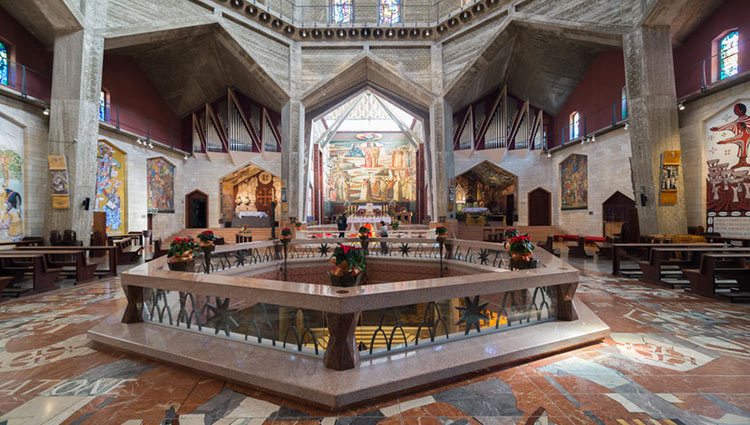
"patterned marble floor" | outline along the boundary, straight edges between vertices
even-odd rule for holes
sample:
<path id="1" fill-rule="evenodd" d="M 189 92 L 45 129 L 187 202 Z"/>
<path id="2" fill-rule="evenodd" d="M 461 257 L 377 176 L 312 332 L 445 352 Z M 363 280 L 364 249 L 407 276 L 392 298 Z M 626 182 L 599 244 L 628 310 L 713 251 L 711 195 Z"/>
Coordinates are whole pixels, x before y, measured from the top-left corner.
<path id="1" fill-rule="evenodd" d="M 102 320 L 117 321 L 125 302 L 118 280 L 105 281 L 0 305 L 0 425 L 47 424 L 315 425 L 421 425 L 586 424 L 643 425 L 750 424 L 750 308 L 711 300 L 588 271 L 584 272 L 578 295 L 612 328 L 612 336 L 604 342 L 512 367 L 489 370 L 433 388 L 342 411 L 326 411 L 146 359 L 91 347 L 84 333 Z"/>

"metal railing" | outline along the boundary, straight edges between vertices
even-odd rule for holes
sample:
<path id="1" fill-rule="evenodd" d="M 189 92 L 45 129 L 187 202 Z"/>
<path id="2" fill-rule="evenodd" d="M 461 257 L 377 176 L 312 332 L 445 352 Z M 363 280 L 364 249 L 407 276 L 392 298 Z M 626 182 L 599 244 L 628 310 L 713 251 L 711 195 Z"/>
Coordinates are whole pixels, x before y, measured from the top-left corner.
<path id="1" fill-rule="evenodd" d="M 180 139 L 179 122 L 173 127 L 168 127 L 147 118 L 141 113 L 114 103 L 107 102 L 105 109 L 105 115 L 103 120 L 100 116 L 100 122 L 110 125 L 119 131 L 124 131 L 129 132 L 141 137 L 146 143 L 153 141 L 175 148 L 182 148 L 182 140 Z"/>
<path id="2" fill-rule="evenodd" d="M 32 97 L 40 99 L 46 102 L 50 102 L 51 92 L 51 76 L 41 73 L 21 64 L 9 60 L 8 65 L 7 81 L 0 82 L 0 86 L 8 87 L 20 93 L 21 97 Z"/>

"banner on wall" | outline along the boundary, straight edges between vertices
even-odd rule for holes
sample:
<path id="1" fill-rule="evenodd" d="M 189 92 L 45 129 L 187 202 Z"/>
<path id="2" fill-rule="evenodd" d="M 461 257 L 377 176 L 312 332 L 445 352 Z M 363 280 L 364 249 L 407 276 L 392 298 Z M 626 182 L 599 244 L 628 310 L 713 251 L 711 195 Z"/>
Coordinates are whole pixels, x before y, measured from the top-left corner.
<path id="1" fill-rule="evenodd" d="M 122 234 L 126 233 L 126 212 L 126 170 L 127 160 L 124 152 L 105 142 L 99 141 L 97 147 L 97 161 L 96 192 L 94 200 L 94 211 L 106 212 L 106 228 L 108 233 Z"/>
<path id="2" fill-rule="evenodd" d="M 587 173 L 587 155 L 572 154 L 559 164 L 560 171 L 561 205 L 561 210 L 568 210 L 587 209 L 588 182 Z"/>
<path id="3" fill-rule="evenodd" d="M 69 187 L 68 174 L 65 155 L 48 155 L 48 160 L 50 175 L 50 188 L 52 200 L 52 205 L 53 209 L 69 209 Z"/>
<path id="4" fill-rule="evenodd" d="M 681 151 L 665 151 L 662 155 L 662 161 L 660 173 L 660 205 L 675 205 L 677 202 L 678 182 L 679 168 L 681 155 Z"/>
<path id="5" fill-rule="evenodd" d="M 750 165 L 748 161 L 748 150 L 750 142 L 750 117 L 746 114 L 750 100 L 744 100 L 736 102 L 718 113 L 706 123 L 706 159 L 707 163 L 706 176 L 706 216 L 707 232 L 716 232 L 728 237 L 750 237 Z"/>
<path id="6" fill-rule="evenodd" d="M 21 128 L 12 124 L 0 118 L 0 169 L 3 187 L 0 191 L 0 196 L 4 202 L 0 203 L 2 210 L 0 217 L 0 241 L 18 241 L 24 238 L 22 203 L 23 187 L 23 171 L 24 167 L 23 160 L 23 133 Z"/>
<path id="7" fill-rule="evenodd" d="M 148 213 L 174 213 L 174 182 L 175 166 L 162 157 L 152 158 L 147 160 L 147 209 Z"/>

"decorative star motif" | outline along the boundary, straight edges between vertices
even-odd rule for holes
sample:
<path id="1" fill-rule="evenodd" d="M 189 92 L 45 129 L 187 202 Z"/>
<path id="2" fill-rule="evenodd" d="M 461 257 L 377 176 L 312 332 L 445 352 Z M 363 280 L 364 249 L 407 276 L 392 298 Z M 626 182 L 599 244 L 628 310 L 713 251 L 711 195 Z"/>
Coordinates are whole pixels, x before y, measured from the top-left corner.
<path id="1" fill-rule="evenodd" d="M 478 254 L 481 265 L 486 265 L 488 261 L 489 255 L 489 250 L 487 249 L 480 249 L 479 254 Z"/>
<path id="2" fill-rule="evenodd" d="M 238 310 L 236 309 L 230 309 L 229 304 L 230 301 L 229 296 L 222 301 L 220 297 L 216 297 L 216 305 L 207 304 L 208 309 L 213 313 L 212 317 L 208 320 L 215 320 L 214 326 L 215 334 L 218 334 L 221 329 L 225 332 L 226 336 L 230 336 L 230 325 L 238 326 L 238 322 L 231 315 Z"/>
<path id="3" fill-rule="evenodd" d="M 460 320 L 455 325 L 466 324 L 465 335 L 468 335 L 472 327 L 476 327 L 477 331 L 481 333 L 480 326 L 480 320 L 489 320 L 489 317 L 484 312 L 485 308 L 490 303 L 486 302 L 480 304 L 479 296 L 475 296 L 473 300 L 468 297 L 464 298 L 465 307 L 455 307 L 461 314 Z"/>
<path id="4" fill-rule="evenodd" d="M 243 250 L 239 250 L 241 251 L 236 251 L 234 254 L 238 266 L 244 266 L 244 262 L 246 258 L 247 254 L 247 251 Z"/>
<path id="5" fill-rule="evenodd" d="M 411 249 L 407 243 L 402 243 L 399 248 L 400 252 L 401 252 L 402 256 L 409 256 L 409 253 Z"/>
<path id="6" fill-rule="evenodd" d="M 326 245 L 325 243 L 320 245 L 318 248 L 318 252 L 319 251 L 322 257 L 323 257 L 327 256 L 330 250 L 330 248 L 327 243 Z"/>

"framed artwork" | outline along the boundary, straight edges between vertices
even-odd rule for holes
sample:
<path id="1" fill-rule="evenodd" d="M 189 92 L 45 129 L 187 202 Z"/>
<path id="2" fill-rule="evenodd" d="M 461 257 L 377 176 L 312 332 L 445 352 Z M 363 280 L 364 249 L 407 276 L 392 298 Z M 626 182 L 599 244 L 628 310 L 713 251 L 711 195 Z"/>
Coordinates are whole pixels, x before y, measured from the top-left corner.
<path id="1" fill-rule="evenodd" d="M 587 155 L 572 154 L 560 163 L 561 210 L 568 210 L 587 209 L 587 193 L 588 189 L 587 168 Z"/>
<path id="2" fill-rule="evenodd" d="M 162 157 L 152 158 L 147 160 L 147 209 L 149 213 L 174 213 L 174 182 L 175 166 Z"/>

